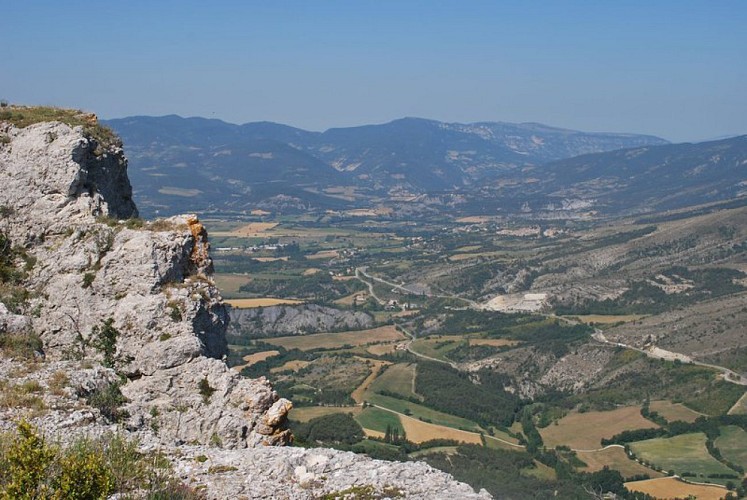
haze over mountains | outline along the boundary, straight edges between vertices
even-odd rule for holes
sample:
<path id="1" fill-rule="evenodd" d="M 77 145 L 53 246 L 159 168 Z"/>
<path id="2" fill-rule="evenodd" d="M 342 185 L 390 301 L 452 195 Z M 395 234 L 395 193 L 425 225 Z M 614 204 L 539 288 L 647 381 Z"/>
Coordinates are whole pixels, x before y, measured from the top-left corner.
<path id="1" fill-rule="evenodd" d="M 125 142 L 136 199 L 145 215 L 174 213 L 187 211 L 238 212 L 258 208 L 284 212 L 314 209 L 339 209 L 421 201 L 428 194 L 433 204 L 452 206 L 474 201 L 486 210 L 597 210 L 621 212 L 645 212 L 655 205 L 665 208 L 724 199 L 744 192 L 744 160 L 747 156 L 747 145 L 744 137 L 698 144 L 670 145 L 661 138 L 646 135 L 580 132 L 531 123 L 516 124 L 495 122 L 464 124 L 406 118 L 383 124 L 313 132 L 269 122 L 234 125 L 216 119 L 169 117 L 131 117 L 106 121 Z"/>

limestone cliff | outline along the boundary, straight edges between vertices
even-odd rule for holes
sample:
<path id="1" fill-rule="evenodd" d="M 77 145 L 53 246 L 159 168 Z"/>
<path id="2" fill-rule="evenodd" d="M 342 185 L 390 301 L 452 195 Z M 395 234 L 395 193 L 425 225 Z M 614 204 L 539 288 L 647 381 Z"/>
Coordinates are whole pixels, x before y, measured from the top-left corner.
<path id="1" fill-rule="evenodd" d="M 213 283 L 206 231 L 193 214 L 149 223 L 138 219 L 127 174 L 127 162 L 118 143 L 99 143 L 81 127 L 57 122 L 36 123 L 22 128 L 0 121 L 0 232 L 25 260 L 24 293 L 14 304 L 0 302 L 0 340 L 17 332 L 32 332 L 42 340 L 35 356 L 44 359 L 30 367 L 15 359 L 0 356 L 0 392 L 31 381 L 40 389 L 39 404 L 33 410 L 0 404 L 0 429 L 7 428 L 21 415 L 31 418 L 41 430 L 64 439 L 73 435 L 118 431 L 136 436 L 145 448 L 157 448 L 169 456 L 183 481 L 203 488 L 208 499 L 242 495 L 267 498 L 311 498 L 361 485 L 383 494 L 393 491 L 415 498 L 469 498 L 486 496 L 423 464 L 392 464 L 338 451 L 256 447 L 288 443 L 291 434 L 283 427 L 291 404 L 278 396 L 264 378 L 253 380 L 240 377 L 221 360 L 226 352 L 227 312 Z M 121 383 L 126 418 L 117 426 L 100 410 L 87 405 L 81 396 Z M 208 466 L 214 462 L 227 467 L 225 474 L 211 474 Z M 198 454 L 211 459 L 207 466 L 192 459 Z"/>
<path id="2" fill-rule="evenodd" d="M 77 129 L 62 123 L 40 123 L 23 128 L 7 127 L 3 132 L 10 140 L 0 151 L 0 177 L 5 187 L 0 193 L 0 206 L 6 207 L 3 224 L 13 244 L 23 246 L 35 262 L 25 283 L 32 292 L 25 309 L 33 330 L 41 337 L 47 359 L 58 360 L 101 357 L 94 337 L 107 321 L 117 334 L 115 351 L 111 355 L 115 369 L 129 379 L 121 388 L 128 401 L 129 429 L 139 429 L 156 423 L 162 442 L 219 442 L 228 447 L 287 443 L 290 434 L 281 427 L 290 402 L 280 399 L 265 380 L 244 379 L 229 370 L 221 358 L 226 352 L 227 314 L 211 278 L 212 268 L 205 231 L 195 216 L 183 216 L 148 224 L 131 217 L 137 215 L 127 174 L 127 162 L 120 147 L 113 145 L 105 149 Z M 200 383 L 209 389 L 209 398 L 200 392 Z"/>

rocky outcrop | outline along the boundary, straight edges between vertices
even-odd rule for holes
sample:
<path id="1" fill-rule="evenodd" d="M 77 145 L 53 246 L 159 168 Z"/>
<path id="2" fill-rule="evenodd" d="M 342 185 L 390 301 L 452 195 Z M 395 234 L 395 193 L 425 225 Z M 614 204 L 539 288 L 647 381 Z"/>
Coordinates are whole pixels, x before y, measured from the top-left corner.
<path id="1" fill-rule="evenodd" d="M 333 498 L 387 498 L 438 499 L 483 499 L 492 498 L 484 489 L 478 494 L 468 485 L 454 481 L 451 476 L 420 462 L 386 462 L 347 452 L 325 449 L 277 448 L 270 447 L 248 450 L 227 450 L 184 447 L 175 464 L 177 472 L 197 485 L 206 485 L 209 499 L 245 498 L 311 499 L 324 498 L 326 494 Z"/>
<path id="2" fill-rule="evenodd" d="M 229 312 L 230 318 L 229 335 L 244 336 L 259 338 L 265 337 L 349 330 L 359 330 L 373 327 L 375 321 L 369 314 L 358 311 L 346 311 L 314 304 L 306 304 L 297 306 L 275 306 L 259 308 L 244 309 L 230 308 Z"/>
<path id="3" fill-rule="evenodd" d="M 102 154 L 97 154 L 100 145 L 91 138 L 84 136 L 80 128 L 73 129 L 61 122 L 35 124 L 22 129 L 0 124 L 1 132 L 10 142 L 0 149 L 0 181 L 3 187 L 0 203 L 15 210 L 10 233 L 16 244 L 42 240 L 46 235 L 64 233 L 70 227 L 93 217 L 104 215 L 121 219 L 138 216 L 137 209 L 132 199 L 132 190 L 127 174 L 127 163 L 121 149 L 114 144 Z"/>
<path id="4" fill-rule="evenodd" d="M 157 425 L 162 442 L 220 443 L 227 448 L 286 443 L 290 436 L 277 414 L 268 420 L 264 415 L 280 399 L 265 380 L 247 380 L 236 375 L 225 366 L 227 313 L 211 277 L 212 270 L 206 232 L 195 216 L 181 216 L 153 223 L 122 219 L 137 215 L 127 175 L 127 164 L 120 148 L 113 146 L 103 151 L 79 129 L 60 123 L 41 123 L 22 129 L 6 128 L 10 142 L 0 149 L 0 175 L 6 187 L 0 193 L 0 206 L 9 208 L 3 224 L 15 245 L 22 245 L 35 261 L 26 281 L 32 293 L 26 309 L 33 313 L 21 318 L 4 315 L 5 322 L 20 325 L 26 322 L 44 341 L 46 357 L 51 360 L 106 359 L 129 380 L 121 389 L 129 401 L 126 408 L 130 416 L 127 426 L 132 430 Z M 114 337 L 114 346 L 107 353 L 99 338 L 105 330 Z"/>

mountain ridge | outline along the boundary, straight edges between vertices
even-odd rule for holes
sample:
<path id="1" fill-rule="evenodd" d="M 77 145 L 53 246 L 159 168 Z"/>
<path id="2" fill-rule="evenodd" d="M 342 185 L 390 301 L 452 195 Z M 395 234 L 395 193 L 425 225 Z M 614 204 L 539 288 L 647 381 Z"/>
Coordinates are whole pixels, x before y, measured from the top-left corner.
<path id="1" fill-rule="evenodd" d="M 161 117 L 131 117 L 106 121 L 126 142 L 136 198 L 146 214 L 159 210 L 169 213 L 190 210 L 240 211 L 255 206 L 277 207 L 279 198 L 285 206 L 336 209 L 356 206 L 356 202 L 329 195 L 330 191 L 347 187 L 356 190 L 358 199 L 389 198 L 393 193 L 418 194 L 466 189 L 528 165 L 537 165 L 582 154 L 622 148 L 667 143 L 661 138 L 631 134 L 590 133 L 534 124 L 512 124 L 505 122 L 451 123 L 408 117 L 386 123 L 329 129 L 323 132 L 312 132 L 273 122 L 256 122 L 237 125 L 214 119 L 168 115 Z M 263 186 L 256 185 L 258 176 L 268 180 Z M 306 173 L 299 176 L 291 175 L 293 170 Z M 220 190 L 210 184 L 221 183 Z"/>

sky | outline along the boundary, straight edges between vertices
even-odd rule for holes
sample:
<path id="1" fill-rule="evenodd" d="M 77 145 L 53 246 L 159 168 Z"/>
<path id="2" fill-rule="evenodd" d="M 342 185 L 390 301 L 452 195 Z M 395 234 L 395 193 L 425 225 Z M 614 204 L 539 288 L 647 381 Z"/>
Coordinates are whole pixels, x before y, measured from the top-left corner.
<path id="1" fill-rule="evenodd" d="M 203 116 L 238 123 L 267 120 L 312 130 L 380 123 L 410 115 L 452 122 L 496 121 L 533 122 L 582 130 L 654 134 L 676 142 L 705 140 L 747 133 L 747 0 L 624 0 L 555 0 L 549 1 L 415 0 L 119 1 L 0 0 L 0 98 L 12 103 L 52 105 L 85 109 L 105 118 L 145 115 Z"/>

